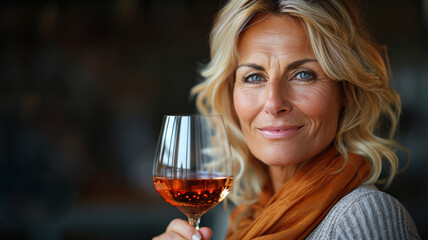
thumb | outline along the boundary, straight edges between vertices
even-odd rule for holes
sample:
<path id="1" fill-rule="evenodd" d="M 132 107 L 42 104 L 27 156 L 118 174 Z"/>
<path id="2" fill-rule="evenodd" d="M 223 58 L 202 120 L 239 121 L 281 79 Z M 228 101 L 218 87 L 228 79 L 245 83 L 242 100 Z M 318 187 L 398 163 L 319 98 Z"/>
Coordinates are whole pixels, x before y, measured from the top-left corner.
<path id="1" fill-rule="evenodd" d="M 212 235 L 212 230 L 210 228 L 206 227 L 201 227 L 199 230 L 200 234 L 201 232 L 202 238 L 204 240 L 209 240 Z"/>

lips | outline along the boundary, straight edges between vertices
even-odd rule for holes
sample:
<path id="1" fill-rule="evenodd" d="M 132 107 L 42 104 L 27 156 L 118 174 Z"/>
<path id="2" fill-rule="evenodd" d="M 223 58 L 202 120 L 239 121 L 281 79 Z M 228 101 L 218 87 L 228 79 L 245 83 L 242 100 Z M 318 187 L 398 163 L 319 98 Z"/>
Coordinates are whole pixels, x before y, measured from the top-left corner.
<path id="1" fill-rule="evenodd" d="M 284 125 L 280 126 L 268 126 L 260 128 L 256 128 L 261 134 L 267 138 L 272 139 L 277 139 L 286 138 L 292 136 L 298 132 L 303 126 L 297 126 Z"/>

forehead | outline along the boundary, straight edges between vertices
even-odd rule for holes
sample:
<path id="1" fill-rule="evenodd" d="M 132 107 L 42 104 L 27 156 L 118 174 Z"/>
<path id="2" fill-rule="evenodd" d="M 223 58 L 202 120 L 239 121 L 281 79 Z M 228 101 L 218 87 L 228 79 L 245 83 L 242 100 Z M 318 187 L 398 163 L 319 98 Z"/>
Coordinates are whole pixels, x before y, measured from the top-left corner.
<path id="1" fill-rule="evenodd" d="M 307 34 L 300 20 L 297 18 L 284 14 L 279 15 L 275 14 L 261 14 L 261 13 L 254 16 L 254 17 L 247 25 L 246 29 L 241 34 L 238 43 L 238 51 L 241 56 L 244 52 L 265 51 L 275 54 L 289 52 L 312 53 Z"/>

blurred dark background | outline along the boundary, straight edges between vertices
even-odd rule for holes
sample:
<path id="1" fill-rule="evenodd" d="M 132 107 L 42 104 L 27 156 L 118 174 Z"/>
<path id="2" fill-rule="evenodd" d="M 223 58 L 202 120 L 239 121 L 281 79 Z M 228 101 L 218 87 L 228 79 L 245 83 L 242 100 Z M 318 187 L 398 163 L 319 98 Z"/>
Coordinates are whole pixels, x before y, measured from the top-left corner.
<path id="1" fill-rule="evenodd" d="M 213 17 L 224 1 L 214 0 L 174 0 L 34 1 L 0 0 L 0 41 L 0 239 L 58 240 L 63 239 L 150 239 L 164 230 L 171 219 L 184 216 L 158 196 L 153 186 L 151 174 L 152 161 L 163 114 L 195 113 L 194 102 L 189 96 L 189 90 L 200 78 L 197 71 L 209 60 L 208 36 Z M 395 87 L 402 97 L 403 113 L 397 138 L 412 154 L 411 164 L 405 173 L 398 176 L 387 192 L 398 198 L 411 214 L 423 239 L 427 239 L 428 203 L 428 94 L 427 1 L 365 0 L 363 4 L 370 30 L 378 41 L 388 46 Z M 213 239 L 223 239 L 228 214 L 220 205 L 203 217 L 203 224 L 214 229 Z M 400 152 L 400 157 L 404 165 L 407 156 Z"/>

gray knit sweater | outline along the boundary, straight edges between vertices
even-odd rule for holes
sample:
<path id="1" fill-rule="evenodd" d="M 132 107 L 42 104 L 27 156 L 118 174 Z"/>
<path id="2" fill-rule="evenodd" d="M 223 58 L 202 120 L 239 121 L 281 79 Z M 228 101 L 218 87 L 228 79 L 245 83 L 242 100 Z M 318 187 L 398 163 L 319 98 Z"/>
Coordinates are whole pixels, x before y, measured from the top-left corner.
<path id="1" fill-rule="evenodd" d="M 337 203 L 329 212 L 326 216 L 307 238 L 308 239 L 384 239 L 393 240 L 420 239 L 413 221 L 406 209 L 398 202 L 398 200 L 387 194 L 378 190 L 373 186 L 360 186 L 348 194 Z"/>

